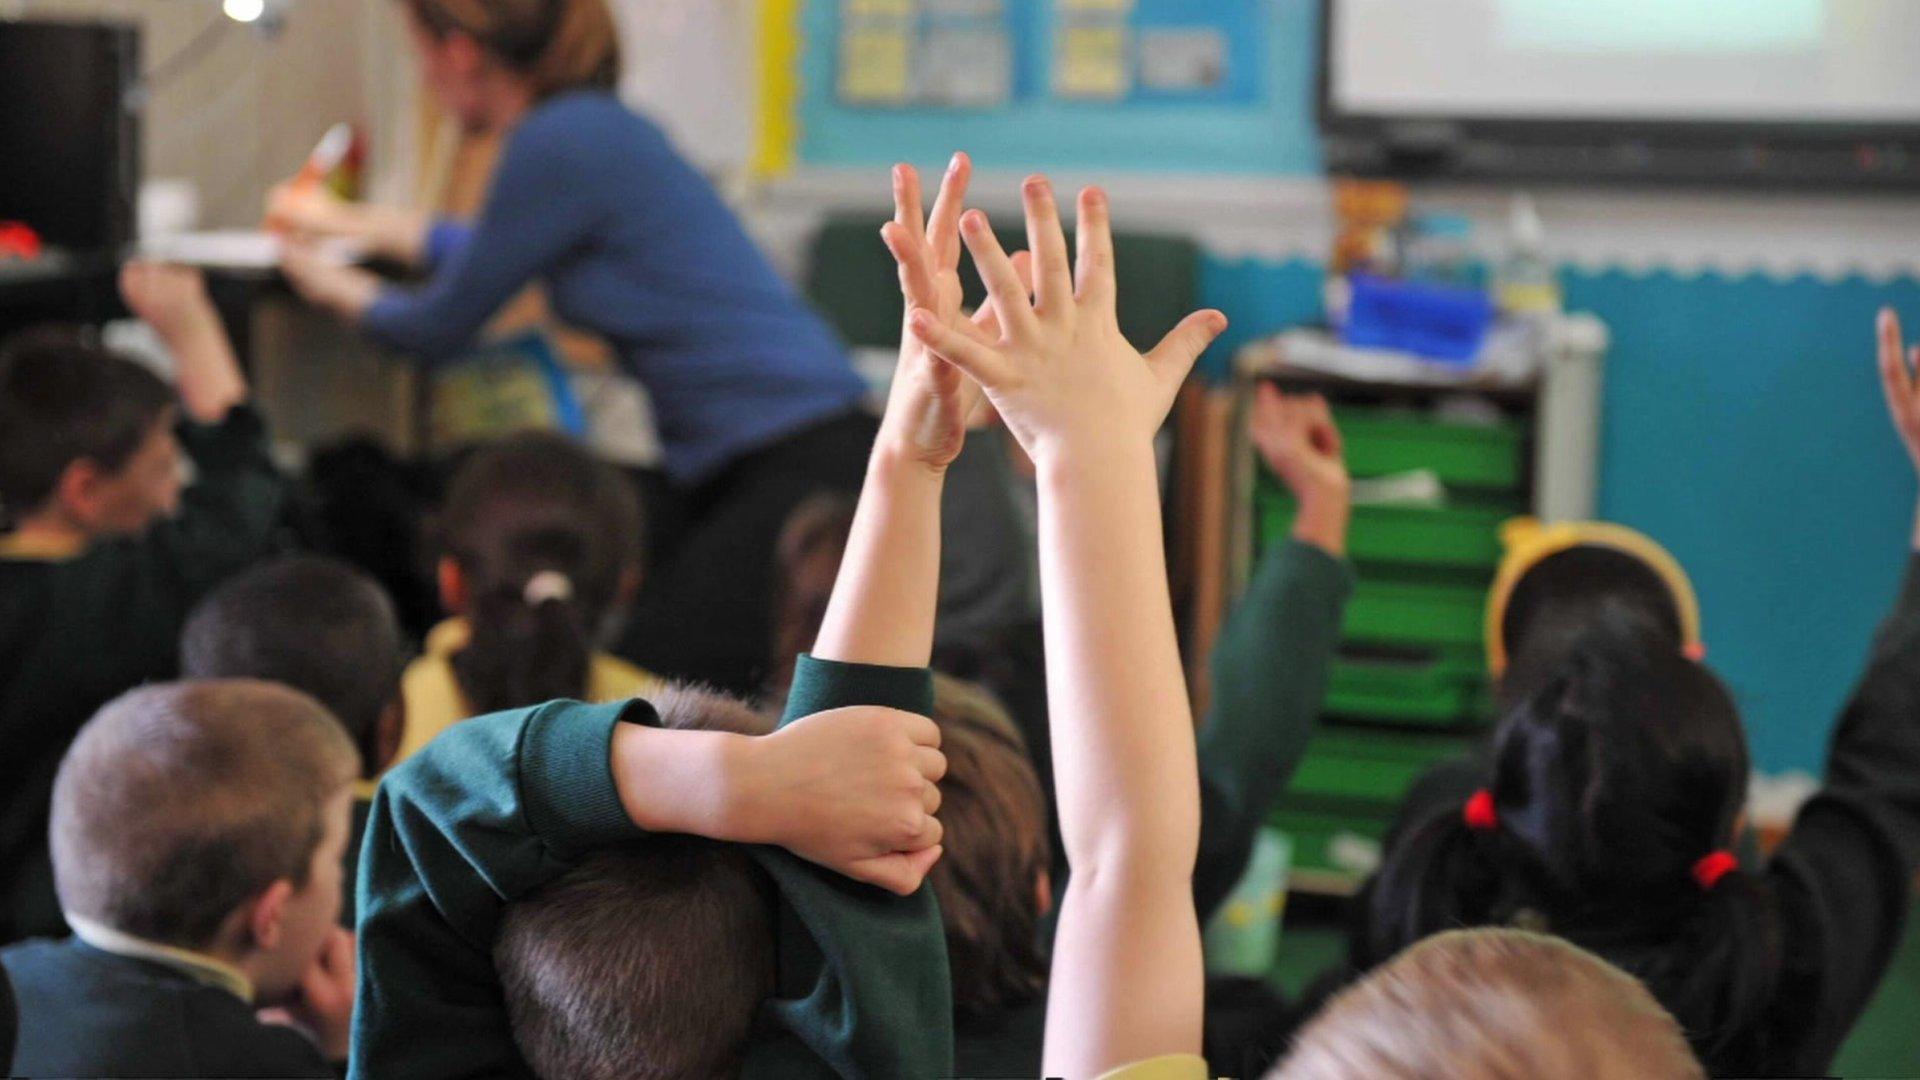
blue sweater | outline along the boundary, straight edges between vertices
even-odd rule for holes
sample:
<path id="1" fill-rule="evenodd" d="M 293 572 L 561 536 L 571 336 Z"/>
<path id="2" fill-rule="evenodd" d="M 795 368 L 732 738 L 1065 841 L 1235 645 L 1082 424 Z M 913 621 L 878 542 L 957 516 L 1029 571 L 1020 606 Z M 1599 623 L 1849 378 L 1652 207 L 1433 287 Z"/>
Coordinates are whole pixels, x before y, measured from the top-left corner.
<path id="1" fill-rule="evenodd" d="M 533 279 L 540 279 L 558 316 L 607 339 L 652 399 L 670 476 L 681 484 L 698 484 L 746 453 L 856 406 L 865 391 L 834 334 L 772 268 L 710 185 L 677 154 L 661 131 L 607 93 L 579 91 L 552 97 L 525 116 L 505 145 L 484 210 L 474 224 L 442 222 L 431 231 L 426 254 L 433 276 L 422 289 L 387 289 L 363 316 L 363 328 L 380 341 L 432 363 L 460 353 L 497 309 Z"/>

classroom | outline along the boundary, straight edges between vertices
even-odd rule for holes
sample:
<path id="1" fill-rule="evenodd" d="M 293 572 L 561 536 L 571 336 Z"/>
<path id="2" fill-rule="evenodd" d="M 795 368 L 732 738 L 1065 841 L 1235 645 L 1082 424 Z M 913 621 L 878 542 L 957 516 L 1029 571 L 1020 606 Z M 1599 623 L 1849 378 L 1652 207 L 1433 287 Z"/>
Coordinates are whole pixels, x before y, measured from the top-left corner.
<path id="1" fill-rule="evenodd" d="M 1195 1079 L 1920 1077 L 1920 545 L 1920 6 L 1903 0 L 0 0 L 0 1075 L 30 1077 Z"/>

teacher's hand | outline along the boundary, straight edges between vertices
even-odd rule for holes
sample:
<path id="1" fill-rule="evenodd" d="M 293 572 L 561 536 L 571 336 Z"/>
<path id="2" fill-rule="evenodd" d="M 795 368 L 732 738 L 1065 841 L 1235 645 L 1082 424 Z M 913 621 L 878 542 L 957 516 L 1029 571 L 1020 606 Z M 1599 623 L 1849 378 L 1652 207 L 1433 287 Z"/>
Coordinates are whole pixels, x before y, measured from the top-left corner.
<path id="1" fill-rule="evenodd" d="M 320 185 L 294 180 L 276 185 L 267 196 L 266 227 L 297 241 L 344 238 L 359 242 L 368 254 L 415 267 L 423 257 L 428 217 L 405 209 L 342 200 Z"/>
<path id="2" fill-rule="evenodd" d="M 313 305 L 332 312 L 344 320 L 357 323 L 377 297 L 382 286 L 378 276 L 357 267 L 339 265 L 319 257 L 309 245 L 289 242 L 282 257 L 281 268 L 283 274 L 298 294 Z"/>

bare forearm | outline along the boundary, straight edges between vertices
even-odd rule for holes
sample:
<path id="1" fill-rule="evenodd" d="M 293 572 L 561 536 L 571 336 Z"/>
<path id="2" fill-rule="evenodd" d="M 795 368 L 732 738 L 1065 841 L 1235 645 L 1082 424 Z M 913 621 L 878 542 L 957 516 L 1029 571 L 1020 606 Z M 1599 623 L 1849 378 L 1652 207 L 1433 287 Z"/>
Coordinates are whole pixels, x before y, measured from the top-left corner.
<path id="1" fill-rule="evenodd" d="M 178 389 L 186 415 L 195 422 L 206 424 L 219 423 L 233 407 L 247 400 L 249 389 L 229 340 L 216 315 L 209 309 L 204 315 L 162 337 L 175 360 Z"/>
<path id="2" fill-rule="evenodd" d="M 905 667 L 924 667 L 930 660 L 937 600 L 940 553 L 940 507 L 945 471 L 931 468 L 883 444 L 873 454 L 843 560 L 813 654 L 827 660 Z"/>
<path id="3" fill-rule="evenodd" d="M 1041 562 L 1055 767 L 1064 841 L 1077 872 L 1090 862 L 1138 855 L 1183 880 L 1190 873 L 1198 833 L 1198 790 L 1194 735 L 1165 585 L 1166 572 L 1153 457 L 1145 443 L 1114 453 L 1041 462 Z"/>
<path id="4" fill-rule="evenodd" d="M 1292 538 L 1317 547 L 1335 557 L 1344 557 L 1350 520 L 1350 498 L 1344 492 L 1302 500 L 1291 531 Z"/>

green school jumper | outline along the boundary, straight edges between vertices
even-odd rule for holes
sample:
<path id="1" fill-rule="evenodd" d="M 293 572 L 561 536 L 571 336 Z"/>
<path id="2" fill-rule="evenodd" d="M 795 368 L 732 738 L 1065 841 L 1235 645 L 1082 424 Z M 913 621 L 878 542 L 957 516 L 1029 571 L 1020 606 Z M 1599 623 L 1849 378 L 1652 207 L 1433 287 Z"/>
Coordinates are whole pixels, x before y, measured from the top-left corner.
<path id="1" fill-rule="evenodd" d="M 1349 564 L 1317 547 L 1291 539 L 1267 551 L 1224 626 L 1211 656 L 1212 706 L 1199 735 L 1201 830 L 1193 881 L 1196 907 L 1203 923 L 1213 914 L 1244 872 L 1259 828 L 1296 770 L 1315 730 L 1353 576 Z M 961 1076 L 988 1078 L 1027 1077 L 1039 1075 L 1045 1011 L 1045 996 L 989 1015 L 959 1019 L 956 1030 L 958 1071 Z"/>
<path id="2" fill-rule="evenodd" d="M 180 512 L 136 537 L 98 541 L 76 551 L 30 551 L 11 536 L 0 537 L 0 942 L 66 933 L 53 892 L 46 844 L 51 790 L 58 764 L 77 731 L 103 703 L 143 683 L 176 675 L 179 632 L 192 605 L 215 585 L 268 552 L 283 508 L 287 486 L 270 459 L 263 423 L 251 409 L 241 405 L 216 425 L 181 424 L 179 440 L 196 468 L 196 482 L 182 494 Z"/>
<path id="3" fill-rule="evenodd" d="M 531 1076 L 513 1041 L 491 956 L 504 905 L 557 877 L 590 852 L 643 837 L 622 808 L 610 766 L 610 743 L 616 723 L 656 723 L 650 705 L 634 701 L 595 706 L 565 701 L 481 717 L 456 725 L 385 778 L 376 796 L 363 845 L 359 882 L 359 980 L 349 1072 L 354 1079 Z M 929 887 L 906 899 L 857 883 L 775 848 L 754 847 L 755 858 L 774 880 L 780 896 L 778 997 L 766 1005 L 742 1075 L 769 1078 L 845 1076 L 909 1080 L 953 1075 L 950 977 L 940 916 Z M 932 694 L 928 670 L 831 663 L 802 656 L 784 722 L 837 706 L 880 705 L 929 714 Z"/>

